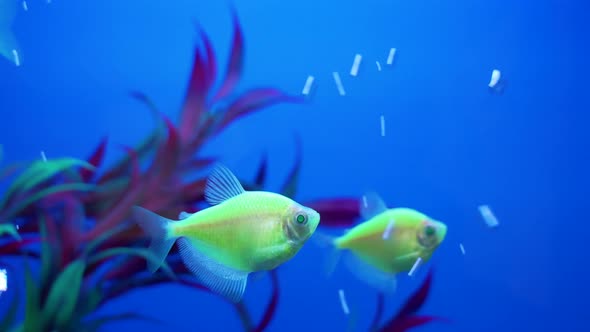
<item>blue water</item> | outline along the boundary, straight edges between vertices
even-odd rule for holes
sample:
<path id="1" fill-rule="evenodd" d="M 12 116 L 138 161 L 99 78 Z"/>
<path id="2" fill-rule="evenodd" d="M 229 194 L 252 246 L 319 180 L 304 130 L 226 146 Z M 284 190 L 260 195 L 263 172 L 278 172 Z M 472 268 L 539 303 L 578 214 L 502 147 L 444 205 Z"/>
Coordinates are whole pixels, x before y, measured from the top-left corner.
<path id="1" fill-rule="evenodd" d="M 427 267 L 435 267 L 433 289 L 422 313 L 451 318 L 451 324 L 432 323 L 415 331 L 587 331 L 590 323 L 587 313 L 587 262 L 589 138 L 586 7 L 582 1 L 462 1 L 406 0 L 320 1 L 234 0 L 245 35 L 246 47 L 245 71 L 239 89 L 268 84 L 298 95 L 308 75 L 316 76 L 316 91 L 310 104 L 275 106 L 241 120 L 206 147 L 206 155 L 216 155 L 241 177 L 252 177 L 263 153 L 269 154 L 269 190 L 278 190 L 294 158 L 294 134 L 302 137 L 304 156 L 297 200 L 345 196 L 360 197 L 367 189 L 377 190 L 389 205 L 413 207 L 448 224 L 448 236 L 427 265 L 413 278 L 399 276 L 400 291 L 387 299 L 386 313 L 390 317 L 426 275 Z M 151 96 L 164 113 L 177 119 L 188 78 L 196 36 L 193 23 L 197 20 L 212 38 L 221 65 L 225 65 L 232 33 L 230 10 L 226 1 L 115 1 L 28 0 L 28 11 L 20 9 L 13 28 L 20 45 L 21 67 L 0 58 L 0 139 L 9 160 L 34 160 L 42 149 L 49 156 L 86 157 L 105 134 L 112 144 L 137 144 L 153 127 L 152 116 L 126 93 L 137 89 Z M 267 331 L 345 331 L 348 325 L 338 298 L 338 289 L 344 289 L 351 309 L 358 315 L 358 331 L 365 331 L 373 316 L 376 292 L 339 267 L 332 279 L 323 278 L 322 251 L 311 243 L 278 271 L 282 290 L 277 314 Z M 173 331 L 241 331 L 241 325 L 233 308 L 213 295 L 177 286 L 160 286 L 137 291 L 108 305 L 108 312 L 132 309 L 164 320 Z M 250 282 L 244 298 L 257 320 L 268 300 L 268 278 Z M 507 83 L 504 94 L 491 94 L 487 87 L 492 69 L 500 69 Z M 134 321 L 110 325 L 108 331 L 136 328 L 145 331 L 165 331 L 169 328 Z M 501 225 L 493 230 L 486 228 L 476 208 L 489 203 Z M 348 75 L 355 53 L 364 55 L 358 78 Z M 339 97 L 331 72 L 339 70 L 347 95 Z M 393 68 L 384 65 L 390 47 L 398 48 Z M 121 155 L 111 146 L 106 160 L 111 162 Z M 380 135 L 380 115 L 386 119 L 386 137 Z M 375 61 L 380 61 L 384 70 L 376 70 Z M 465 246 L 465 256 L 459 251 L 459 242 Z"/>

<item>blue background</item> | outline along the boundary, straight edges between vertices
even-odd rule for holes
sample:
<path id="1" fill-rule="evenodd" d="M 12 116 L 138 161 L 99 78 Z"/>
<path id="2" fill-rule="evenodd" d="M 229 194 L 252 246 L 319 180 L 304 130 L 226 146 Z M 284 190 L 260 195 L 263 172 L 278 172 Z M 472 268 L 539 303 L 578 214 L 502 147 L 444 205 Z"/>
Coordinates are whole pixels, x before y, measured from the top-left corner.
<path id="1" fill-rule="evenodd" d="M 264 110 L 237 123 L 207 147 L 207 152 L 218 154 L 242 178 L 252 177 L 263 152 L 270 155 L 270 190 L 277 190 L 294 158 L 294 133 L 302 136 L 304 159 L 298 200 L 337 196 L 360 196 L 367 189 L 377 190 L 390 206 L 410 206 L 447 223 L 449 234 L 428 265 L 436 268 L 433 290 L 423 313 L 451 318 L 452 325 L 432 324 L 419 331 L 584 331 L 590 326 L 587 316 L 588 280 L 588 145 L 587 10 L 580 1 L 498 1 L 373 0 L 323 1 L 234 0 L 246 39 L 245 71 L 239 89 L 269 84 L 299 94 L 308 74 L 316 77 L 316 92 L 310 105 L 281 105 Z M 135 144 L 154 126 L 150 114 L 126 92 L 139 89 L 152 97 L 163 112 L 177 119 L 191 66 L 195 34 L 192 21 L 198 20 L 212 38 L 220 64 L 225 66 L 232 30 L 229 7 L 226 1 L 116 1 L 28 0 L 29 11 L 19 10 L 13 29 L 20 43 L 21 67 L 0 58 L 0 138 L 9 160 L 35 160 L 43 149 L 48 157 L 67 156 L 86 157 L 104 134 L 114 143 Z M 320 249 L 311 244 L 278 271 L 282 288 L 278 313 L 268 331 L 345 331 L 348 319 L 341 311 L 337 291 L 344 288 L 350 308 L 359 316 L 359 328 L 367 326 L 372 318 L 376 293 L 340 267 L 331 279 L 324 279 Z M 235 311 L 213 295 L 173 286 L 138 291 L 111 304 L 107 311 L 134 309 L 166 320 L 174 331 L 239 331 L 241 327 Z M 250 281 L 245 300 L 255 315 L 259 315 L 269 296 L 268 278 Z M 387 312 L 392 314 L 427 274 L 423 267 L 415 278 L 400 276 L 400 292 L 387 300 Z M 508 84 L 504 95 L 490 94 L 487 85 L 493 68 L 500 69 Z M 491 231 L 482 221 L 476 206 L 489 203 L 501 224 Z M 126 327 L 154 331 L 161 327 L 139 322 L 111 325 L 113 332 Z M 355 79 L 348 74 L 355 53 L 364 55 L 360 73 Z M 348 95 L 338 96 L 331 72 L 339 71 Z M 398 48 L 394 66 L 384 66 L 390 47 Z M 387 136 L 380 137 L 379 115 L 385 115 Z M 109 149 L 108 160 L 120 157 L 120 151 Z M 384 70 L 377 71 L 374 61 L 380 61 Z M 466 255 L 462 255 L 457 244 L 465 245 Z"/>

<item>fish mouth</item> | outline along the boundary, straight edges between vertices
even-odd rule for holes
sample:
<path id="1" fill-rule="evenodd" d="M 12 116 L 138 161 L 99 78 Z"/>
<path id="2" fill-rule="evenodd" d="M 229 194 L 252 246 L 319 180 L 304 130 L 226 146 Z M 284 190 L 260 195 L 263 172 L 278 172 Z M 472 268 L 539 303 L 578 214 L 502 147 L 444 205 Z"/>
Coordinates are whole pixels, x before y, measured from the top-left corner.
<path id="1" fill-rule="evenodd" d="M 439 244 L 442 243 L 446 236 L 447 232 L 447 227 L 444 223 L 437 221 L 436 224 L 439 231 L 437 232 L 438 238 L 438 242 Z"/>
<path id="2" fill-rule="evenodd" d="M 314 233 L 318 226 L 320 222 L 321 217 L 319 213 L 313 209 L 309 209 L 308 212 L 309 218 L 309 222 L 308 226 L 309 230 L 309 234 L 310 236 Z"/>

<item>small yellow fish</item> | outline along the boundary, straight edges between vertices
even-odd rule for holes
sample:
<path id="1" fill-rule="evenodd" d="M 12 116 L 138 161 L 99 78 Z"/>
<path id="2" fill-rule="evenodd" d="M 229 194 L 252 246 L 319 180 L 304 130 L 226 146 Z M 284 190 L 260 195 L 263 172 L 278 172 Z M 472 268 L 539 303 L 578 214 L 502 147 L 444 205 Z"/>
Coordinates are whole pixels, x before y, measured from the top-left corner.
<path id="1" fill-rule="evenodd" d="M 302 247 L 315 231 L 320 221 L 320 215 L 312 209 L 301 205 L 287 197 L 276 193 L 260 191 L 245 191 L 231 171 L 223 166 L 217 165 L 208 179 L 205 194 L 206 201 L 213 206 L 193 214 L 182 212 L 179 217 L 183 220 L 172 221 L 140 207 L 133 207 L 132 217 L 151 238 L 150 249 L 160 262 L 164 261 L 174 243 L 176 242 L 183 262 L 203 285 L 235 302 L 240 301 L 245 290 L 248 274 L 259 271 L 271 270 L 291 259 Z M 154 273 L 161 264 L 157 266 L 150 264 L 147 268 Z"/>
<path id="2" fill-rule="evenodd" d="M 380 197 L 374 193 L 366 193 L 361 204 L 361 214 L 366 221 L 356 226 L 340 237 L 327 239 L 334 250 L 329 269 L 334 268 L 340 255 L 343 251 L 351 255 L 346 256 L 346 264 L 355 276 L 381 291 L 389 293 L 396 289 L 396 273 L 410 271 L 419 259 L 423 262 L 428 261 L 435 250 L 445 238 L 447 231 L 446 225 L 427 216 L 415 210 L 407 208 L 398 208 L 388 209 Z"/>

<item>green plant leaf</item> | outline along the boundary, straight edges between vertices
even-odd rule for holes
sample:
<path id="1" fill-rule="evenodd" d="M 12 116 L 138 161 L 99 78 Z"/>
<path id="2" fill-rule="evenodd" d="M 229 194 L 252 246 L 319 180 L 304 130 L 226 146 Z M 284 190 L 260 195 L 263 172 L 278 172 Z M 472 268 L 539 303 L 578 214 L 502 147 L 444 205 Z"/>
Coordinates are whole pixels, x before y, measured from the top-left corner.
<path id="1" fill-rule="evenodd" d="M 39 191 L 21 200 L 9 209 L 5 216 L 13 216 L 35 202 L 47 196 L 63 192 L 74 191 L 91 191 L 96 188 L 96 184 L 76 183 L 67 183 L 49 187 Z"/>
<path id="2" fill-rule="evenodd" d="M 12 332 L 27 332 L 25 331 L 24 330 L 24 326 L 22 323 L 18 325 L 7 331 Z"/>
<path id="3" fill-rule="evenodd" d="M 143 320 L 152 322 L 156 324 L 163 324 L 162 321 L 149 316 L 129 312 L 129 313 L 116 314 L 104 316 L 90 320 L 85 323 L 83 327 L 79 328 L 79 332 L 94 332 L 99 330 L 103 325 L 114 322 L 124 320 Z"/>
<path id="4" fill-rule="evenodd" d="M 18 295 L 13 297 L 12 301 L 9 308 L 4 314 L 4 316 L 0 322 L 0 331 L 9 331 L 10 329 L 15 327 L 15 318 L 17 314 L 19 303 L 19 297 Z"/>
<path id="5" fill-rule="evenodd" d="M 14 180 L 12 184 L 7 190 L 3 198 L 0 202 L 0 209 L 4 207 L 8 199 L 14 194 L 19 191 L 22 192 L 26 191 L 39 184 L 51 178 L 61 172 L 70 168 L 77 167 L 82 167 L 87 169 L 94 170 L 94 166 L 85 161 L 72 158 L 63 158 L 44 161 L 35 161 L 22 173 Z"/>
<path id="6" fill-rule="evenodd" d="M 79 259 L 69 264 L 59 275 L 54 282 L 47 298 L 43 309 L 41 321 L 46 323 L 55 318 L 55 325 L 59 328 L 63 328 L 71 319 L 76 307 L 82 285 L 84 271 L 86 266 L 84 260 Z"/>
<path id="7" fill-rule="evenodd" d="M 25 318 L 22 328 L 25 332 L 32 331 L 44 331 L 42 323 L 39 319 L 40 315 L 40 301 L 39 297 L 40 295 L 39 288 L 34 278 L 27 262 L 25 262 L 25 275 L 26 295 Z"/>
<path id="8" fill-rule="evenodd" d="M 83 316 L 94 313 L 97 309 L 103 299 L 103 295 L 104 291 L 98 286 L 87 291 L 85 298 L 84 296 L 84 301 L 81 301 L 80 305 L 77 311 L 79 313 Z M 98 285 L 100 285 L 100 281 L 99 283 Z"/>
<path id="9" fill-rule="evenodd" d="M 47 230 L 46 220 L 44 216 L 39 216 L 39 229 L 41 240 L 41 277 L 40 282 L 42 290 L 47 288 L 51 282 L 51 277 L 53 273 L 53 268 L 57 265 L 52 260 L 53 255 L 52 254 L 52 250 L 50 240 L 48 237 Z"/>
<path id="10" fill-rule="evenodd" d="M 105 241 L 127 228 L 127 225 L 121 224 L 101 234 L 88 243 L 85 248 L 83 253 L 83 257 L 89 257 L 95 250 L 99 246 Z"/>
<path id="11" fill-rule="evenodd" d="M 123 190 L 126 188 L 130 181 L 129 177 L 125 176 L 123 177 L 114 179 L 100 184 L 98 188 L 99 188 L 98 191 L 102 193 L 106 193 L 110 195 L 114 192 L 118 192 Z"/>
<path id="12" fill-rule="evenodd" d="M 2 236 L 5 234 L 11 235 L 14 239 L 18 241 L 22 241 L 22 239 L 20 235 L 16 229 L 15 225 L 10 223 L 3 223 L 5 224 L 0 224 L 0 236 Z"/>
<path id="13" fill-rule="evenodd" d="M 104 259 L 115 256 L 122 255 L 138 256 L 143 258 L 152 263 L 159 264 L 159 260 L 146 248 L 136 248 L 118 247 L 105 250 L 95 255 L 90 257 L 88 265 L 91 265 Z M 172 279 L 176 279 L 175 275 L 169 266 L 165 261 L 161 266 L 161 269 Z"/>

